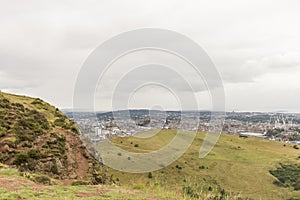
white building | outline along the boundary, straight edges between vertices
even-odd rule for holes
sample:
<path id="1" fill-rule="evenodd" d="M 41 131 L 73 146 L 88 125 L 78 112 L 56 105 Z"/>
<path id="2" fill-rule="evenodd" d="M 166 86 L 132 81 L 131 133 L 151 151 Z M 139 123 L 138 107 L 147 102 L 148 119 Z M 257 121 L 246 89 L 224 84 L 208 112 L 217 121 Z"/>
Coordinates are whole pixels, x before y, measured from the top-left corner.
<path id="1" fill-rule="evenodd" d="M 95 127 L 95 135 L 97 136 L 101 136 L 102 132 L 102 128 L 100 127 Z"/>

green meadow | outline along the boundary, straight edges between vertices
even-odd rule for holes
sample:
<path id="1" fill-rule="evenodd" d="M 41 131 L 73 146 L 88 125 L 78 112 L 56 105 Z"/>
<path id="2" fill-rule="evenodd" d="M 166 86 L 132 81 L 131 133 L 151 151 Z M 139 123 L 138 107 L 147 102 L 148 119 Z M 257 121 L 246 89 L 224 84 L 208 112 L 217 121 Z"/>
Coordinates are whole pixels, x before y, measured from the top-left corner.
<path id="1" fill-rule="evenodd" d="M 275 169 L 282 163 L 289 164 L 300 163 L 299 155 L 300 151 L 293 148 L 293 145 L 251 137 L 245 138 L 234 135 L 222 134 L 212 151 L 205 158 L 199 159 L 199 150 L 206 133 L 198 133 L 190 147 L 178 160 L 166 167 L 150 173 L 135 174 L 122 172 L 112 169 L 108 170 L 120 183 L 128 188 L 138 189 L 163 196 L 164 194 L 175 199 L 185 198 L 212 199 L 244 199 L 300 199 L 300 191 L 296 191 L 291 188 L 284 187 L 280 187 L 274 184 L 277 179 L 270 174 L 269 170 Z M 177 132 L 173 130 L 162 130 L 157 134 L 149 138 L 131 137 L 127 137 L 121 138 L 117 137 L 110 139 L 114 144 L 128 151 L 145 153 L 160 149 L 173 140 Z M 153 135 L 150 131 L 148 135 Z"/>

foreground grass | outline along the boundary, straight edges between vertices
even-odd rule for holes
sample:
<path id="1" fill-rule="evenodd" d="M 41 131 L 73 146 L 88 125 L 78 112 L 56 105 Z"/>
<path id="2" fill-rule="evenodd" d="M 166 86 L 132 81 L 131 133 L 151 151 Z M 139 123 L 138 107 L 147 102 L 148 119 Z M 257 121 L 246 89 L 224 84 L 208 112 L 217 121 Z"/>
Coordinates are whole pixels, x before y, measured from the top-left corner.
<path id="1" fill-rule="evenodd" d="M 194 199 L 187 195 L 181 195 L 175 191 L 167 190 L 159 185 L 150 185 L 145 189 L 143 185 L 135 184 L 130 187 L 125 187 L 102 185 L 93 186 L 89 185 L 73 186 L 63 186 L 57 181 L 58 185 L 47 186 L 34 183 L 23 177 L 21 177 L 16 169 L 6 168 L 8 169 L 0 169 L 0 200 L 11 200 L 28 199 L 32 200 L 45 199 L 45 200 L 50 199 L 67 200 L 72 199 L 111 200 L 161 200 L 189 200 Z M 209 199 L 212 195 L 203 193 L 200 197 L 202 199 Z M 238 196 L 225 198 L 223 200 L 238 199 Z"/>
<path id="2" fill-rule="evenodd" d="M 117 200 L 123 200 L 133 199 L 131 200 L 140 199 L 147 199 L 138 194 L 127 194 L 120 190 L 116 188 L 105 187 L 77 186 L 64 187 L 58 186 L 52 186 L 54 187 L 49 187 L 38 190 L 40 191 L 35 191 L 31 188 L 25 187 L 17 191 L 10 191 L 6 189 L 0 189 L 0 199 L 12 199 L 10 200 L 19 199 L 83 199 L 81 198 L 88 199 L 98 199 L 102 200 L 106 199 Z"/>
<path id="3" fill-rule="evenodd" d="M 115 200 L 124 200 L 153 199 L 157 199 L 151 195 L 135 190 L 130 190 L 115 186 L 100 185 L 94 186 L 90 185 L 72 186 L 62 186 L 57 180 L 57 185 L 46 186 L 34 183 L 25 178 L 20 176 L 18 171 L 15 169 L 8 168 L 4 169 L 0 169 L 0 200 L 7 200 L 28 199 L 32 200 L 45 199 L 45 200 L 52 199 L 92 199 L 97 199 L 102 200 L 106 199 Z"/>

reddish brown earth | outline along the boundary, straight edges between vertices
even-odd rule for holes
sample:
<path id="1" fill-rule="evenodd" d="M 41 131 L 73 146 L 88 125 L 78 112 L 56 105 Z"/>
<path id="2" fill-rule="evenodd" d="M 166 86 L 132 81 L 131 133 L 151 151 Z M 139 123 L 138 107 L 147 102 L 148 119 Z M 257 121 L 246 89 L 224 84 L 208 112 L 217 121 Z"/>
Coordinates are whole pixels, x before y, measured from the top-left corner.
<path id="1" fill-rule="evenodd" d="M 67 154 L 67 159 L 70 164 L 69 166 L 70 170 L 75 169 L 73 174 L 69 177 L 71 178 L 82 179 L 86 176 L 89 171 L 89 160 L 87 159 L 92 159 L 85 147 L 83 146 L 82 142 L 78 136 L 71 132 L 63 129 L 58 129 L 59 132 L 65 136 L 66 140 L 66 145 L 68 153 Z"/>
<path id="2" fill-rule="evenodd" d="M 4 188 L 11 191 L 15 191 L 25 186 L 33 188 L 35 190 L 37 190 L 41 186 L 29 180 L 24 179 L 21 181 L 20 182 L 20 178 L 15 178 L 11 177 L 7 178 L 8 177 L 0 177 L 0 188 Z"/>

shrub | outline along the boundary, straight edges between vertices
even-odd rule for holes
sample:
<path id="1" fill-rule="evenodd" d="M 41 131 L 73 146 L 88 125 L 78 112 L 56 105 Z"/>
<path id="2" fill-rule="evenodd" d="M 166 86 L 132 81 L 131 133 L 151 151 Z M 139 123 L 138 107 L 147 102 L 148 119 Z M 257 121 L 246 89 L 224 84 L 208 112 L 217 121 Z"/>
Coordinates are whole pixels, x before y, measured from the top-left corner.
<path id="1" fill-rule="evenodd" d="M 148 174 L 148 178 L 151 179 L 153 178 L 152 172 L 149 172 Z"/>
<path id="2" fill-rule="evenodd" d="M 42 105 L 43 103 L 41 99 L 37 98 L 35 100 L 31 102 L 31 104 L 36 105 Z"/>
<path id="3" fill-rule="evenodd" d="M 25 111 L 24 105 L 19 103 L 17 103 L 14 105 L 18 108 L 23 112 Z"/>
<path id="4" fill-rule="evenodd" d="M 300 190 L 300 178 L 298 178 L 296 182 L 295 182 L 293 186 L 295 190 Z"/>
<path id="5" fill-rule="evenodd" d="M 59 118 L 55 120 L 54 123 L 55 126 L 64 127 L 65 125 L 65 120 L 61 118 Z"/>
<path id="6" fill-rule="evenodd" d="M 178 165 L 175 166 L 175 167 L 180 170 L 182 169 L 182 167 Z"/>
<path id="7" fill-rule="evenodd" d="M 46 185 L 50 185 L 51 184 L 51 180 L 48 176 L 44 175 L 34 175 L 33 178 L 31 178 L 32 181 Z"/>
<path id="8" fill-rule="evenodd" d="M 19 166 L 23 164 L 28 162 L 29 157 L 27 153 L 25 152 L 20 152 L 22 153 L 18 153 L 16 156 L 15 161 L 14 159 L 13 164 Z"/>
<path id="9" fill-rule="evenodd" d="M 72 132 L 78 135 L 80 134 L 80 133 L 77 127 L 76 126 L 72 126 L 71 129 Z"/>
<path id="10" fill-rule="evenodd" d="M 10 101 L 9 100 L 5 98 L 1 98 L 0 101 L 0 109 L 1 107 L 4 108 L 10 108 Z"/>
<path id="11" fill-rule="evenodd" d="M 32 144 L 27 142 L 26 142 L 22 144 L 22 147 L 32 148 Z"/>
<path id="12" fill-rule="evenodd" d="M 2 137 L 6 135 L 7 133 L 7 129 L 5 127 L 1 127 L 0 125 L 0 137 Z"/>
<path id="13" fill-rule="evenodd" d="M 190 197 L 195 198 L 199 198 L 199 194 L 190 186 L 184 186 L 183 188 L 183 192 Z"/>
<path id="14" fill-rule="evenodd" d="M 58 168 L 56 164 L 54 164 L 50 169 L 50 171 L 54 174 L 58 174 L 59 172 Z"/>
<path id="15" fill-rule="evenodd" d="M 73 180 L 72 186 L 76 186 L 85 185 L 89 185 L 90 183 L 86 181 L 79 180 L 75 180 L 74 182 Z"/>
<path id="16" fill-rule="evenodd" d="M 0 164 L 2 162 L 3 163 L 9 159 L 9 156 L 0 152 Z"/>
<path id="17" fill-rule="evenodd" d="M 203 166 L 199 166 L 199 169 L 206 169 L 206 167 L 202 165 Z"/>
<path id="18" fill-rule="evenodd" d="M 144 185 L 140 184 L 134 184 L 132 188 L 132 189 L 137 190 L 139 190 L 144 189 Z"/>
<path id="19" fill-rule="evenodd" d="M 139 145 L 137 144 L 135 144 L 134 147 L 139 147 Z"/>
<path id="20" fill-rule="evenodd" d="M 270 173 L 278 179 L 278 181 L 275 181 L 274 184 L 285 187 L 292 187 L 296 190 L 299 190 L 300 188 L 300 165 L 295 165 L 289 164 L 283 165 L 285 164 L 281 164 L 278 168 L 274 170 L 270 170 Z"/>
<path id="21" fill-rule="evenodd" d="M 296 145 L 294 145 L 293 148 L 298 150 L 300 148 Z"/>
<path id="22" fill-rule="evenodd" d="M 27 153 L 30 158 L 37 159 L 41 158 L 42 156 L 39 150 L 33 149 L 32 149 Z"/>

